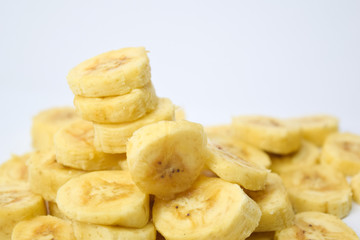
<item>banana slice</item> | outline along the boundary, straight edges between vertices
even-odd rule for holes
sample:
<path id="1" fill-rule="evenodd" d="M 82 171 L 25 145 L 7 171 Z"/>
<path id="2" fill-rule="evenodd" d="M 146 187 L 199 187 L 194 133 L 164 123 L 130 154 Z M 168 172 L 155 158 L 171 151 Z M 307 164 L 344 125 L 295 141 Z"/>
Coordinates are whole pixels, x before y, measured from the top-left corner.
<path id="1" fill-rule="evenodd" d="M 53 240 L 57 239 L 66 240 L 76 240 L 73 229 L 70 223 L 58 218 L 51 216 L 38 216 L 32 219 L 20 222 L 14 227 L 11 239 L 14 240 L 25 240 L 46 239 Z"/>
<path id="2" fill-rule="evenodd" d="M 267 178 L 264 190 L 260 191 L 245 191 L 259 206 L 262 212 L 261 218 L 258 227 L 254 230 L 257 232 L 264 232 L 280 230 L 289 226 L 293 225 L 294 213 L 286 190 L 280 177 L 276 174 L 270 173 Z"/>
<path id="3" fill-rule="evenodd" d="M 272 153 L 279 154 L 288 154 L 296 151 L 300 148 L 301 142 L 300 128 L 295 124 L 277 119 L 269 117 L 263 116 L 240 116 L 238 117 L 234 117 L 232 121 L 232 126 L 235 132 L 234 133 L 238 139 L 242 140 L 251 144 L 261 149 Z"/>
<path id="4" fill-rule="evenodd" d="M 321 163 L 327 164 L 331 165 L 346 175 L 351 176 L 357 174 L 360 170 L 360 136 L 355 134 L 347 133 L 335 133 L 328 138 L 324 144 L 321 155 L 320 159 Z"/>
<path id="5" fill-rule="evenodd" d="M 253 190 L 260 190 L 264 189 L 266 180 L 269 170 L 259 166 L 254 163 L 246 161 L 232 154 L 225 151 L 220 147 L 216 145 L 210 143 L 208 146 L 208 155 L 206 159 L 206 166 L 221 178 L 232 183 L 236 183 L 240 185 L 246 189 Z"/>
<path id="6" fill-rule="evenodd" d="M 177 106 L 175 106 L 175 120 L 186 120 L 186 113 L 183 107 Z"/>
<path id="7" fill-rule="evenodd" d="M 55 153 L 52 151 L 39 152 L 34 152 L 29 160 L 29 177 L 30 187 L 33 192 L 41 195 L 45 200 L 50 201 L 55 201 L 58 189 L 65 183 L 72 178 L 80 175 L 85 172 L 78 170 L 65 167 L 56 161 Z"/>
<path id="8" fill-rule="evenodd" d="M 117 123 L 128 122 L 136 120 L 143 116 L 147 113 L 152 111 L 156 108 L 158 101 L 154 88 L 151 83 L 149 83 L 142 88 L 133 89 L 130 93 L 119 96 L 90 98 L 79 96 L 75 96 L 74 100 L 74 104 L 78 112 L 79 112 L 83 119 L 100 123 Z"/>
<path id="9" fill-rule="evenodd" d="M 126 144 L 128 140 L 136 130 L 140 128 L 149 124 L 157 122 L 163 120 L 174 120 L 174 111 L 175 107 L 169 99 L 165 98 L 161 98 L 156 109 L 143 117 L 135 121 L 130 123 L 110 124 L 102 124 L 94 123 L 95 136 L 94 139 L 94 145 L 98 151 L 109 153 L 126 153 Z"/>
<path id="10" fill-rule="evenodd" d="M 176 193 L 182 192 L 189 188 L 200 174 L 205 163 L 206 145 L 206 137 L 203 128 L 200 124 L 189 122 L 184 119 L 179 121 L 162 121 L 148 125 L 136 131 L 127 144 L 127 160 L 132 178 L 138 187 L 144 192 L 149 194 L 153 194 L 161 198 L 173 198 Z"/>
<path id="11" fill-rule="evenodd" d="M 360 203 L 360 171 L 357 175 L 353 176 L 351 180 L 351 185 L 350 183 L 352 190 L 354 202 L 355 200 L 359 205 Z"/>
<path id="12" fill-rule="evenodd" d="M 115 226 L 108 226 L 91 224 L 74 221 L 73 224 L 75 235 L 77 240 L 98 240 L 102 239 L 107 240 L 150 240 L 156 240 L 156 231 L 153 223 L 151 222 L 147 223 L 143 228 L 130 228 Z"/>
<path id="13" fill-rule="evenodd" d="M 341 218 L 347 216 L 351 209 L 352 200 L 350 187 L 345 177 L 339 172 L 329 166 L 323 165 L 313 165 L 315 166 L 285 172 L 281 174 L 284 184 L 288 191 L 290 199 L 294 208 L 295 212 L 313 211 L 317 211 L 332 214 Z"/>
<path id="14" fill-rule="evenodd" d="M 298 118 L 289 119 L 289 121 L 293 122 L 300 125 L 301 130 L 301 134 L 303 138 L 311 142 L 320 147 L 322 146 L 325 140 L 329 135 L 338 131 L 339 122 L 337 118 L 333 116 L 327 115 L 314 115 L 310 116 L 306 116 Z"/>
<path id="15" fill-rule="evenodd" d="M 74 220 L 96 224 L 107 225 L 118 225 L 128 227 L 134 227 L 141 228 L 145 226 L 149 219 L 149 196 L 141 192 L 132 181 L 130 173 L 126 171 L 113 170 L 111 171 L 100 171 L 85 174 L 76 178 L 71 179 L 58 190 L 57 198 L 56 202 L 60 210 L 69 218 Z"/>
<path id="16" fill-rule="evenodd" d="M 251 234 L 250 237 L 246 238 L 246 240 L 273 240 L 274 238 L 274 232 L 255 232 Z"/>
<path id="17" fill-rule="evenodd" d="M 5 240 L 10 240 L 12 231 L 15 225 L 19 222 L 23 220 L 29 219 L 35 216 L 40 215 L 46 215 L 46 209 L 44 201 L 41 196 L 31 193 L 27 187 L 22 185 L 6 184 L 8 185 L 0 185 L 0 239 Z"/>
<path id="18" fill-rule="evenodd" d="M 53 148 L 54 142 L 53 144 L 53 139 L 54 135 L 59 129 L 76 120 L 79 120 L 80 118 L 75 111 L 75 109 L 71 107 L 59 107 L 57 108 L 53 108 L 42 111 L 36 115 L 33 119 L 31 131 L 32 139 L 32 144 L 35 149 L 40 150 L 44 150 L 48 149 Z"/>
<path id="19" fill-rule="evenodd" d="M 250 235 L 257 226 L 262 212 L 254 201 L 248 197 L 238 185 L 227 182 L 218 178 L 209 178 L 201 176 L 188 191 L 180 194 L 173 200 L 162 200 L 156 197 L 153 209 L 153 219 L 156 229 L 168 240 L 223 240 L 244 239 Z"/>
<path id="20" fill-rule="evenodd" d="M 306 166 L 311 166 L 318 163 L 320 156 L 320 150 L 317 146 L 310 142 L 303 140 L 301 147 L 297 152 L 286 155 L 280 155 L 270 154 L 271 160 L 272 161 L 271 168 L 272 171 L 280 174 L 281 173 L 289 171 L 293 169 L 298 169 L 303 168 Z"/>
<path id="21" fill-rule="evenodd" d="M 291 227 L 276 232 L 275 237 L 276 240 L 290 240 L 288 239 L 297 240 L 305 240 L 303 239 L 320 240 L 328 239 L 335 240 L 359 240 L 355 232 L 340 219 L 332 215 L 319 212 L 304 212 L 296 214 L 295 219 L 295 225 Z"/>
<path id="22" fill-rule="evenodd" d="M 96 151 L 96 150 L 93 144 L 94 138 L 94 130 L 92 122 L 80 120 L 66 126 L 58 131 L 55 135 L 54 138 L 56 157 L 57 162 L 72 168 L 84 170 L 96 170 L 119 169 L 120 167 L 118 163 L 122 160 L 126 160 L 126 154 L 110 154 Z"/>
<path id="23" fill-rule="evenodd" d="M 26 163 L 29 158 L 31 154 L 32 153 L 28 153 L 20 156 L 16 155 L 12 155 L 11 159 L 10 159 L 1 165 L 0 166 L 0 184 L 7 184 L 11 183 L 18 184 L 23 184 L 27 185 L 28 183 L 28 168 L 26 164 Z"/>
<path id="24" fill-rule="evenodd" d="M 144 47 L 133 47 L 131 48 L 124 48 L 119 50 L 115 50 L 100 54 L 81 63 L 72 69 L 70 71 L 67 77 L 68 84 L 75 96 L 76 95 L 87 97 L 103 97 L 121 95 L 127 94 L 133 89 L 142 87 L 150 82 L 151 77 L 149 61 L 147 54 L 147 52 Z"/>

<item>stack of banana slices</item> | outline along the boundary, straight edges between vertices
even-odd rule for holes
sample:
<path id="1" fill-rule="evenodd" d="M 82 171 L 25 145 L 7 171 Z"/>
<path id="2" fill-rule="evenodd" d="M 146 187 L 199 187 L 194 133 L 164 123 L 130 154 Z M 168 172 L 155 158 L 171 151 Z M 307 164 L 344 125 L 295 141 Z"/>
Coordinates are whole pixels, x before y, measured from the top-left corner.
<path id="1" fill-rule="evenodd" d="M 345 239 L 359 239 L 355 232 L 340 220 L 350 213 L 353 198 L 360 203 L 360 136 L 348 133 L 338 133 L 338 120 L 330 115 L 312 116 L 294 119 L 279 119 L 263 116 L 235 116 L 231 124 L 205 127 L 199 124 L 185 120 L 185 113 L 168 99 L 157 97 L 151 81 L 149 60 L 145 48 L 139 47 L 122 49 L 101 54 L 79 64 L 69 72 L 68 83 L 75 96 L 74 101 L 75 108 L 54 108 L 43 111 L 34 117 L 31 131 L 34 151 L 20 156 L 14 155 L 0 167 L 0 239 L 25 240 L 43 239 L 76 240 L 231 240 Z M 353 176 L 350 185 L 346 176 Z"/>

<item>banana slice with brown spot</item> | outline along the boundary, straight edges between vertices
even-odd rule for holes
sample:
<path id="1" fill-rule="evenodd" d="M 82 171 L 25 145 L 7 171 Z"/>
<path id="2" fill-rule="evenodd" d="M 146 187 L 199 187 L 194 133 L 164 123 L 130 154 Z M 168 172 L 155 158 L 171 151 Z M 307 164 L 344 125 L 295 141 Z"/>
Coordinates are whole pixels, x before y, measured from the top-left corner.
<path id="1" fill-rule="evenodd" d="M 223 150 L 220 146 L 210 143 L 208 146 L 208 152 L 206 160 L 206 166 L 213 172 L 221 178 L 232 183 L 236 183 L 240 185 L 246 189 L 253 190 L 260 190 L 264 189 L 266 180 L 269 170 L 259 166 L 254 163 L 246 161 L 228 152 Z"/>
<path id="2" fill-rule="evenodd" d="M 61 128 L 72 122 L 80 119 L 74 108 L 70 107 L 55 107 L 57 108 L 52 108 L 44 110 L 39 113 L 33 117 L 32 128 L 31 126 L 32 143 L 33 147 L 38 150 L 43 150 L 52 149 L 54 144 L 53 138 L 56 132 Z"/>
<path id="3" fill-rule="evenodd" d="M 264 190 L 258 191 L 245 191 L 259 206 L 262 212 L 262 215 L 258 226 L 255 230 L 255 232 L 266 232 L 280 230 L 287 227 L 292 226 L 294 218 L 294 214 L 291 203 L 284 185 L 281 179 L 278 175 L 274 173 L 270 173 L 267 178 Z"/>
<path id="4" fill-rule="evenodd" d="M 30 188 L 33 192 L 41 195 L 45 200 L 50 201 L 55 201 L 58 189 L 65 183 L 70 179 L 85 173 L 86 172 L 66 167 L 60 164 L 56 161 L 56 157 L 54 151 L 50 150 L 51 151 L 40 151 L 33 153 L 29 161 L 29 178 Z"/>
<path id="5" fill-rule="evenodd" d="M 74 104 L 77 110 L 83 119 L 100 123 L 118 123 L 135 121 L 143 116 L 147 113 L 152 111 L 156 108 L 158 101 L 153 85 L 150 83 L 141 88 L 137 88 L 126 94 L 120 96 L 88 98 L 90 97 L 75 96 L 74 100 Z"/>
<path id="6" fill-rule="evenodd" d="M 10 240 L 12 231 L 15 225 L 19 222 L 23 220 L 29 219 L 35 216 L 42 215 L 46 215 L 46 209 L 44 201 L 41 196 L 33 193 L 29 191 L 28 187 L 21 185 L 8 184 L 4 185 L 0 185 L 0 239 L 5 240 Z"/>
<path id="7" fill-rule="evenodd" d="M 32 153 L 28 153 L 20 156 L 16 155 L 12 155 L 12 158 L 0 165 L 0 184 L 11 184 L 9 183 L 23 184 L 28 185 L 28 167 L 26 164 Z"/>
<path id="8" fill-rule="evenodd" d="M 155 195 L 161 198 L 172 198 L 176 194 L 184 191 L 189 188 L 200 174 L 205 162 L 206 152 L 206 136 L 201 125 L 183 120 L 178 121 L 162 121 L 148 125 L 136 131 L 127 144 L 127 159 L 130 172 L 134 181 L 141 190 L 146 193 Z"/>
<path id="9" fill-rule="evenodd" d="M 352 177 L 350 185 L 351 185 L 353 196 L 354 201 L 356 201 L 359 205 L 360 203 L 360 171 L 358 174 Z"/>
<path id="10" fill-rule="evenodd" d="M 249 198 L 237 184 L 233 184 L 217 178 L 209 178 L 201 176 L 188 191 L 180 194 L 173 200 L 162 200 L 156 197 L 153 209 L 153 219 L 156 229 L 168 240 L 216 240 L 220 239 L 224 240 L 241 239 L 248 237 L 258 224 L 261 215 L 261 211 L 255 202 Z"/>
<path id="11" fill-rule="evenodd" d="M 355 134 L 347 133 L 336 133 L 328 137 L 323 147 L 321 157 L 320 159 L 321 163 L 331 165 L 346 175 L 351 176 L 357 174 L 360 170 L 360 136 Z"/>
<path id="12" fill-rule="evenodd" d="M 313 165 L 315 166 L 285 172 L 280 175 L 282 178 L 285 186 L 288 191 L 290 199 L 295 210 L 295 212 L 316 211 L 332 214 L 338 217 L 342 218 L 348 215 L 351 209 L 352 200 L 350 187 L 345 177 L 339 172 L 330 166 L 322 165 Z"/>
<path id="13" fill-rule="evenodd" d="M 149 61 L 147 54 L 147 52 L 144 47 L 132 47 L 106 52 L 84 61 L 72 69 L 70 71 L 67 77 L 68 84 L 74 94 L 77 95 L 87 97 L 103 97 L 121 95 L 128 93 L 133 89 L 142 87 L 150 82 L 151 75 Z"/>
<path id="14" fill-rule="evenodd" d="M 105 225 L 117 225 L 127 227 L 132 227 L 141 228 L 145 226 L 149 219 L 149 196 L 141 192 L 133 182 L 128 171 L 113 170 L 111 171 L 99 171 L 85 174 L 76 178 L 71 179 L 58 190 L 56 202 L 59 208 L 68 218 L 83 222 Z"/>
<path id="15" fill-rule="evenodd" d="M 301 129 L 301 134 L 303 138 L 310 142 L 311 142 L 320 147 L 322 146 L 325 140 L 329 135 L 338 131 L 339 120 L 336 117 L 328 115 L 312 115 L 296 118 L 290 119 L 287 121 L 293 122 L 299 125 Z"/>
<path id="16" fill-rule="evenodd" d="M 272 171 L 280 174 L 280 173 L 289 171 L 293 169 L 298 169 L 314 165 L 318 163 L 320 158 L 320 150 L 317 146 L 310 142 L 303 140 L 302 143 L 301 148 L 297 151 L 293 153 L 286 155 L 280 155 L 270 154 L 271 162 L 272 160 L 271 169 Z"/>
<path id="17" fill-rule="evenodd" d="M 148 222 L 144 227 L 140 228 L 129 228 L 125 227 L 113 226 L 98 225 L 73 221 L 73 225 L 75 234 L 77 240 L 98 240 L 102 239 L 106 240 L 110 240 L 114 239 L 115 240 L 119 239 L 124 240 L 156 240 L 156 230 L 152 222 Z"/>
<path id="18" fill-rule="evenodd" d="M 97 150 L 108 153 L 126 153 L 126 144 L 128 140 L 133 134 L 137 130 L 142 127 L 159 121 L 166 120 L 174 120 L 174 112 L 175 108 L 173 104 L 169 99 L 165 98 L 160 98 L 156 109 L 137 120 L 133 122 L 126 123 L 112 124 L 104 124 L 94 123 L 94 129 L 95 133 L 94 140 L 94 145 Z"/>
<path id="19" fill-rule="evenodd" d="M 305 240 L 303 239 L 320 240 L 328 239 L 335 240 L 359 240 L 359 239 L 355 232 L 340 219 L 337 217 L 332 215 L 319 212 L 304 212 L 296 214 L 295 218 L 295 222 L 294 226 L 281 230 L 276 232 L 275 237 L 276 240 Z"/>
<path id="20" fill-rule="evenodd" d="M 56 157 L 57 162 L 65 166 L 77 169 L 90 171 L 93 170 L 101 170 L 120 169 L 119 161 L 126 160 L 126 154 L 110 154 L 97 151 L 93 145 L 94 137 L 94 129 L 92 123 L 84 120 L 79 120 L 64 127 L 55 134 L 54 138 Z"/>
<path id="21" fill-rule="evenodd" d="M 39 216 L 28 220 L 20 222 L 14 227 L 11 240 L 31 240 L 42 239 L 57 240 L 55 239 L 64 240 L 76 240 L 73 229 L 70 223 L 59 218 L 51 216 Z"/>
<path id="22" fill-rule="evenodd" d="M 234 117 L 232 121 L 232 126 L 234 129 L 234 133 L 237 138 L 253 145 L 261 149 L 272 153 L 279 154 L 288 154 L 296 151 L 300 148 L 301 142 L 300 127 L 296 124 L 295 124 L 275 118 L 263 116 L 240 116 L 238 117 Z"/>

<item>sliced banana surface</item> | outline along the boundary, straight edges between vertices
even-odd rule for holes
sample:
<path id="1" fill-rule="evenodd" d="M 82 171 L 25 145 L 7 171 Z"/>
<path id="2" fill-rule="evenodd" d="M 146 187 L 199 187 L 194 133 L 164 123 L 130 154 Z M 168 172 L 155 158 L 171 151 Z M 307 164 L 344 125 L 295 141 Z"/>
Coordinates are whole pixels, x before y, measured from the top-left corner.
<path id="1" fill-rule="evenodd" d="M 340 219 L 332 215 L 319 212 L 304 212 L 296 214 L 295 218 L 295 222 L 294 226 L 276 232 L 275 239 L 278 240 L 305 240 L 303 239 L 320 240 L 328 239 L 335 240 L 359 240 L 355 232 L 349 227 Z"/>
<path id="2" fill-rule="evenodd" d="M 354 201 L 358 203 L 359 205 L 360 203 L 360 173 L 358 173 L 358 174 L 352 177 L 351 182 L 351 187 L 353 195 L 353 197 Z"/>
<path id="3" fill-rule="evenodd" d="M 31 153 L 26 153 L 28 154 L 20 155 L 21 156 L 16 155 L 12 155 L 12 157 L 8 160 L 2 164 L 0 166 L 0 184 L 28 184 L 28 167 L 26 164 L 31 155 Z"/>
<path id="4" fill-rule="evenodd" d="M 76 240 L 72 227 L 70 223 L 59 218 L 51 216 L 39 216 L 28 220 L 19 222 L 14 228 L 11 239 L 14 240 L 35 240 L 39 239 L 60 240 Z"/>
<path id="5" fill-rule="evenodd" d="M 77 95 L 87 97 L 101 97 L 121 95 L 129 93 L 132 89 L 142 87 L 150 82 L 151 75 L 149 61 L 147 54 L 147 52 L 144 47 L 130 47 L 103 53 L 87 60 L 79 64 L 68 72 L 67 81 L 69 86 L 74 94 Z"/>
<path id="6" fill-rule="evenodd" d="M 184 191 L 189 188 L 200 174 L 204 165 L 206 156 L 206 146 L 207 140 L 203 128 L 200 124 L 195 123 L 184 120 L 178 121 L 162 121 L 148 125 L 136 131 L 127 144 L 127 159 L 129 168 L 132 178 L 136 184 L 143 192 L 156 195 L 161 198 L 172 198 L 177 193 Z"/>
<path id="7" fill-rule="evenodd" d="M 56 202 L 59 208 L 68 218 L 83 222 L 105 225 L 117 225 L 127 227 L 132 227 L 141 228 L 145 226 L 149 219 L 149 196 L 141 192 L 133 182 L 128 171 L 112 170 L 114 171 L 101 171 L 88 173 L 70 180 L 60 188 L 57 194 Z"/>
<path id="8" fill-rule="evenodd" d="M 257 226 L 262 212 L 254 201 L 248 197 L 238 185 L 227 182 L 218 178 L 209 178 L 201 176 L 189 190 L 179 195 L 174 200 L 163 200 L 156 198 L 153 208 L 153 220 L 157 230 L 168 240 L 216 240 L 220 239 L 224 240 L 241 239 L 247 238 Z"/>

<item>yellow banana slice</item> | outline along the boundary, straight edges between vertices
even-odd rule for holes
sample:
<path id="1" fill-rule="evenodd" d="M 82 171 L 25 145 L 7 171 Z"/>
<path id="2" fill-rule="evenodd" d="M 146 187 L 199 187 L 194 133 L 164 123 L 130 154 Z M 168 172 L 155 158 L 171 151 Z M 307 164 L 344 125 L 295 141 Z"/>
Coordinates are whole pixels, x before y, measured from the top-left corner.
<path id="1" fill-rule="evenodd" d="M 317 211 L 332 214 L 341 218 L 347 216 L 351 209 L 352 200 L 350 187 L 345 177 L 341 173 L 329 166 L 323 165 L 314 165 L 314 166 L 290 171 L 282 173 L 281 176 L 285 186 L 288 191 L 290 199 L 294 208 L 295 212 L 313 211 Z"/>
<path id="2" fill-rule="evenodd" d="M 119 96 L 90 98 L 79 96 L 75 96 L 74 100 L 74 104 L 78 112 L 79 112 L 83 119 L 100 123 L 118 123 L 134 121 L 142 117 L 147 113 L 152 111 L 156 108 L 158 101 L 155 91 L 151 83 L 150 83 L 142 88 L 133 89 L 130 93 Z"/>
<path id="3" fill-rule="evenodd" d="M 0 184 L 7 184 L 11 183 L 18 184 L 28 184 L 28 168 L 26 164 L 26 163 L 29 158 L 31 154 L 32 153 L 28 153 L 20 156 L 14 155 L 7 161 L 1 165 L 0 166 Z"/>
<path id="4" fill-rule="evenodd" d="M 246 189 L 253 190 L 260 190 L 264 189 L 267 176 L 269 170 L 259 166 L 254 163 L 246 161 L 221 149 L 221 147 L 210 143 L 208 146 L 208 155 L 206 159 L 206 166 L 217 175 L 221 178 L 232 183 L 236 183 L 240 185 Z"/>
<path id="5" fill-rule="evenodd" d="M 270 173 L 267 178 L 264 190 L 260 191 L 245 191 L 259 206 L 262 212 L 261 218 L 258 227 L 254 230 L 257 232 L 264 232 L 280 230 L 287 227 L 292 226 L 294 218 L 294 213 L 286 190 L 280 177 L 276 174 Z"/>
<path id="6" fill-rule="evenodd" d="M 250 237 L 246 238 L 246 240 L 273 240 L 274 238 L 274 232 L 255 232 L 251 234 Z"/>
<path id="7" fill-rule="evenodd" d="M 94 123 L 95 136 L 94 139 L 94 145 L 98 151 L 109 153 L 126 153 L 126 144 L 128 140 L 136 130 L 140 128 L 149 124 L 157 122 L 163 120 L 174 120 L 174 111 L 175 107 L 169 99 L 165 98 L 161 98 L 155 110 L 149 113 L 143 117 L 133 122 L 128 123 L 110 124 L 102 124 Z"/>
<path id="8" fill-rule="evenodd" d="M 53 240 L 57 239 L 62 240 L 76 240 L 73 229 L 70 223 L 59 218 L 51 216 L 38 216 L 29 220 L 19 222 L 15 227 L 14 227 L 11 240 L 27 240 L 46 239 Z"/>
<path id="9" fill-rule="evenodd" d="M 218 178 L 209 178 L 201 176 L 188 191 L 180 194 L 173 200 L 162 200 L 156 197 L 153 209 L 153 219 L 156 229 L 168 240 L 223 240 L 244 239 L 250 235 L 257 226 L 262 212 L 254 201 L 248 197 L 238 185 L 227 182 Z"/>
<path id="10" fill-rule="evenodd" d="M 175 120 L 186 120 L 186 113 L 183 107 L 177 106 L 175 106 Z"/>
<path id="11" fill-rule="evenodd" d="M 69 168 L 57 163 L 54 151 L 46 151 L 44 152 L 35 152 L 29 160 L 29 177 L 30 187 L 33 192 L 41 195 L 45 200 L 50 201 L 55 201 L 57 192 L 60 187 L 65 183 L 72 178 L 80 175 L 85 172 L 78 170 Z"/>
<path id="12" fill-rule="evenodd" d="M 232 126 L 234 129 L 234 133 L 237 138 L 249 143 L 261 149 L 272 153 L 279 154 L 288 154 L 296 151 L 300 148 L 301 142 L 300 128 L 295 124 L 277 119 L 269 117 L 261 116 L 241 116 L 237 117 L 234 117 L 232 121 Z"/>
<path id="13" fill-rule="evenodd" d="M 280 173 L 289 171 L 293 169 L 298 169 L 303 168 L 307 166 L 311 166 L 318 163 L 320 156 L 320 150 L 317 146 L 310 142 L 303 140 L 300 149 L 296 152 L 286 155 L 280 155 L 270 154 L 271 160 L 272 161 L 271 168 L 272 171 L 280 174 Z"/>
<path id="14" fill-rule="evenodd" d="M 115 240 L 119 239 L 124 240 L 156 240 L 156 231 L 153 223 L 151 222 L 147 223 L 143 228 L 130 228 L 115 226 L 108 226 L 91 224 L 74 221 L 73 224 L 75 235 L 77 240 L 98 240 L 102 239 L 107 240 Z"/>
<path id="15" fill-rule="evenodd" d="M 355 134 L 347 133 L 336 133 L 332 135 L 325 141 L 320 159 L 321 163 L 331 165 L 346 175 L 352 176 L 360 172 L 360 136 Z"/>
<path id="16" fill-rule="evenodd" d="M 352 190 L 354 202 L 355 200 L 359 205 L 360 203 L 360 171 L 357 175 L 353 176 L 351 180 L 351 185 L 350 183 Z"/>
<path id="17" fill-rule="evenodd" d="M 87 97 L 101 97 L 121 95 L 128 93 L 133 89 L 142 87 L 150 82 L 151 75 L 149 61 L 145 47 L 132 47 L 130 48 L 124 48 L 119 50 L 115 50 L 100 54 L 81 63 L 72 69 L 70 71 L 67 77 L 68 84 L 75 96 L 76 95 Z"/>
<path id="18" fill-rule="evenodd" d="M 64 127 L 57 132 L 54 137 L 55 150 L 56 154 L 56 161 L 66 166 L 83 170 L 101 170 L 120 169 L 119 161 L 127 159 L 125 154 L 110 154 L 97 151 L 96 150 L 93 144 L 94 138 L 94 129 L 92 123 L 84 120 L 79 120 Z"/>
<path id="19" fill-rule="evenodd" d="M 0 185 L 0 240 L 10 240 L 12 231 L 15 225 L 19 222 L 23 220 L 29 219 L 35 216 L 40 215 L 46 215 L 46 209 L 44 201 L 41 196 L 31 193 L 27 187 L 20 185 L 6 184 L 8 185 Z"/>
<path id="20" fill-rule="evenodd" d="M 58 190 L 57 198 L 56 202 L 60 210 L 69 218 L 74 220 L 96 224 L 107 225 L 118 225 L 128 227 L 134 227 L 141 228 L 145 226 L 149 219 L 149 196 L 141 192 L 132 181 L 130 173 L 126 171 L 113 170 L 111 171 L 100 171 L 85 174 L 76 178 L 71 179 Z"/>
<path id="21" fill-rule="evenodd" d="M 296 214 L 295 219 L 295 225 L 285 229 L 276 232 L 275 237 L 276 240 L 302 240 L 306 239 L 317 240 L 323 240 L 327 239 L 336 240 L 359 240 L 355 232 L 340 219 L 332 215 L 319 212 L 304 212 Z"/>
<path id="22" fill-rule="evenodd" d="M 53 141 L 54 134 L 62 127 L 76 120 L 80 119 L 76 112 L 74 108 L 70 107 L 56 107 L 58 108 L 53 108 L 42 111 L 36 115 L 33 119 L 31 131 L 32 139 L 32 144 L 35 149 L 40 150 L 44 150 L 52 148 L 54 144 Z"/>
<path id="23" fill-rule="evenodd" d="M 325 140 L 329 135 L 338 131 L 339 122 L 337 118 L 333 116 L 327 115 L 314 115 L 310 116 L 306 116 L 297 118 L 289 119 L 289 121 L 299 124 L 301 129 L 301 133 L 302 137 L 308 141 L 313 143 L 320 147 L 322 146 Z"/>
<path id="24" fill-rule="evenodd" d="M 200 174 L 205 163 L 206 147 L 206 137 L 203 128 L 200 124 L 189 122 L 184 119 L 179 121 L 162 121 L 148 125 L 136 131 L 127 144 L 127 159 L 129 168 L 132 178 L 138 187 L 144 192 L 149 194 L 153 194 L 161 198 L 172 198 L 177 193 L 182 192 L 189 188 Z"/>

